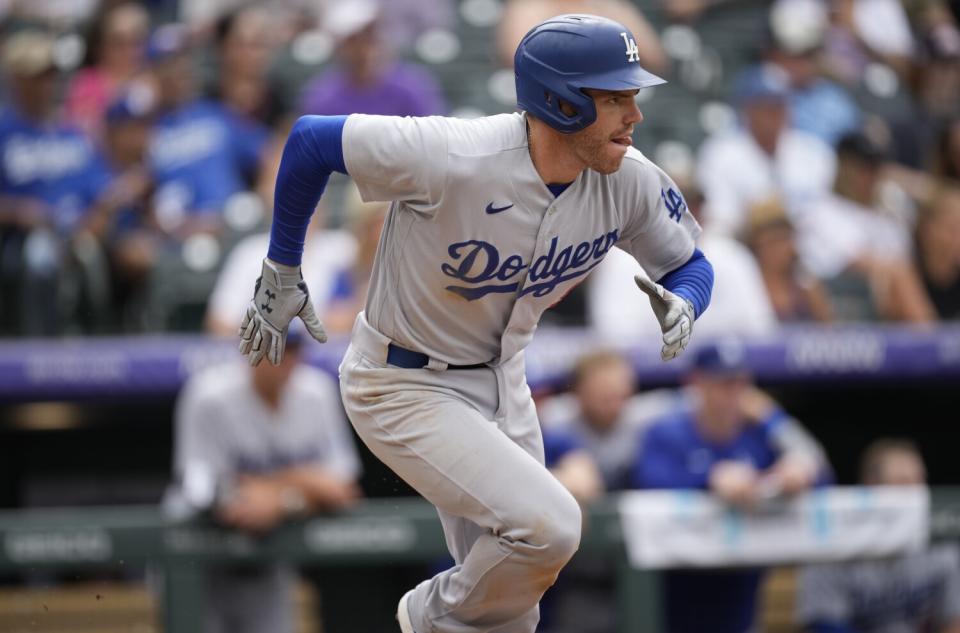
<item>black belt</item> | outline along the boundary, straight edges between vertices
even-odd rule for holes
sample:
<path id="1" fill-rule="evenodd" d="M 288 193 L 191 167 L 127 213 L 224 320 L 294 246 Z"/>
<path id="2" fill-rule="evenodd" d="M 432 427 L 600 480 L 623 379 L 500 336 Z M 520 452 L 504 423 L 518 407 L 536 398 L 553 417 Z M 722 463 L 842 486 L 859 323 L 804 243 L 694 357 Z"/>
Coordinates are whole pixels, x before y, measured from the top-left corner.
<path id="1" fill-rule="evenodd" d="M 430 361 L 429 357 L 425 354 L 406 349 L 391 343 L 388 345 L 387 364 L 397 367 L 411 369 L 427 367 Z M 486 367 L 487 365 L 483 363 L 478 364 L 464 365 L 448 365 L 447 369 L 459 370 L 462 369 L 477 369 Z"/>

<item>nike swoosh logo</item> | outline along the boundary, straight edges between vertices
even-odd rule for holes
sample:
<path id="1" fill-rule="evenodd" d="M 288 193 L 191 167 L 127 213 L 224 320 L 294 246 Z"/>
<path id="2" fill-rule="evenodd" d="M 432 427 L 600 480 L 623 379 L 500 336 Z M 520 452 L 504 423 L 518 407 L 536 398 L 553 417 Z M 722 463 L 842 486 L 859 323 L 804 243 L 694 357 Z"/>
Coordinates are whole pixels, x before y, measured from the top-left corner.
<path id="1" fill-rule="evenodd" d="M 494 207 L 492 202 L 486 206 L 486 214 L 494 214 L 499 213 L 508 209 L 515 205 L 511 204 L 501 207 Z"/>

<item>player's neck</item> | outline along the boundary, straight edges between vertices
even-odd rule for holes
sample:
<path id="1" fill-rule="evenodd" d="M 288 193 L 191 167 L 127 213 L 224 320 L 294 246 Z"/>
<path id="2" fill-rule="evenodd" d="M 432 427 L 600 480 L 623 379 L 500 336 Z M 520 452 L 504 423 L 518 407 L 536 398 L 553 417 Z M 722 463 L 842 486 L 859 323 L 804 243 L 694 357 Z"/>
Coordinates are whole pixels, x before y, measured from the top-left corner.
<path id="1" fill-rule="evenodd" d="M 534 119 L 527 122 L 528 139 L 530 155 L 535 169 L 545 184 L 561 184 L 573 182 L 586 167 L 582 160 L 574 153 L 559 133 L 555 132 L 544 124 Z"/>

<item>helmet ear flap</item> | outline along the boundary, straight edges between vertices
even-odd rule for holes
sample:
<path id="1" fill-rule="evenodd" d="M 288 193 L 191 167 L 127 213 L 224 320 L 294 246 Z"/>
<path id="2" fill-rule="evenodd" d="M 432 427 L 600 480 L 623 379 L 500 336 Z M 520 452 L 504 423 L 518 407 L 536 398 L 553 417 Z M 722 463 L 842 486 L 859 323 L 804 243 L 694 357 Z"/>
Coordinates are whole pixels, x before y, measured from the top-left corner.
<path id="1" fill-rule="evenodd" d="M 555 123 L 562 123 L 565 127 L 564 131 L 568 133 L 582 129 L 586 127 L 595 120 L 595 110 L 592 99 L 584 95 L 580 105 L 564 98 L 544 86 L 543 91 L 543 104 L 541 115 L 544 111 L 550 114 L 552 118 L 551 126 L 556 127 Z"/>

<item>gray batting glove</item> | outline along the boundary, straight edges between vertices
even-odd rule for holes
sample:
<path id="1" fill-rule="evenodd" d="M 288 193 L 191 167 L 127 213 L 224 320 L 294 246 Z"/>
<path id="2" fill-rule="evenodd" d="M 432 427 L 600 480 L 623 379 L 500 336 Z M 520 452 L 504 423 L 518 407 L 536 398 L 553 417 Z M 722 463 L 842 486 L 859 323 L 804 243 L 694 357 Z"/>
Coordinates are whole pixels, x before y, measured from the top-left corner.
<path id="1" fill-rule="evenodd" d="M 652 309 L 659 322 L 663 336 L 663 346 L 661 352 L 661 358 L 665 361 L 675 358 L 686 348 L 689 342 L 695 317 L 693 306 L 689 301 L 675 294 L 642 275 L 635 275 L 635 282 L 642 292 L 648 295 Z"/>
<path id="2" fill-rule="evenodd" d="M 265 259 L 260 277 L 256 281 L 254 296 L 241 323 L 239 334 L 241 338 L 239 349 L 242 354 L 247 355 L 251 365 L 258 365 L 265 355 L 273 365 L 278 365 L 282 361 L 289 324 L 295 316 L 299 316 L 312 337 L 321 343 L 326 342 L 327 338 L 324 328 L 317 316 L 310 300 L 308 291 L 299 267 L 288 266 Z"/>

